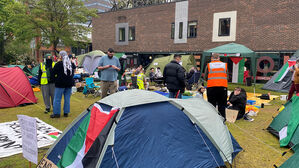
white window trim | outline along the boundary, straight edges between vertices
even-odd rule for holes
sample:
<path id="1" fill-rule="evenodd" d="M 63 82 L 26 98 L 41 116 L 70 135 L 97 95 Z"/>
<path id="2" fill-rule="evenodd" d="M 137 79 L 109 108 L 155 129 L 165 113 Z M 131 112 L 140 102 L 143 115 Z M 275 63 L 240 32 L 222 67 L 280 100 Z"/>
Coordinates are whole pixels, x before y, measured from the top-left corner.
<path id="1" fill-rule="evenodd" d="M 237 16 L 237 11 L 230 11 L 228 12 L 214 13 L 213 24 L 213 29 L 212 42 L 219 42 L 232 41 L 236 41 L 236 34 Z M 220 36 L 218 35 L 219 27 L 219 19 L 223 19 L 221 18 L 229 18 L 231 19 L 230 24 L 230 35 L 228 36 Z"/>

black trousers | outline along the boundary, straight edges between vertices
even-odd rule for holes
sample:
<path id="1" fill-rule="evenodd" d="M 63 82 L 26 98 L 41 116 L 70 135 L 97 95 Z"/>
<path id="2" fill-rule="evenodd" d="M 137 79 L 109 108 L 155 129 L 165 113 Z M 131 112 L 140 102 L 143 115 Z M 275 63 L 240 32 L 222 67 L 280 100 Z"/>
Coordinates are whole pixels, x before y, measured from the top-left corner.
<path id="1" fill-rule="evenodd" d="M 225 118 L 226 116 L 225 111 L 227 104 L 227 88 L 225 87 L 210 87 L 208 88 L 207 89 L 207 94 L 208 102 L 210 102 L 214 107 L 218 106 L 218 110 L 223 117 Z"/>

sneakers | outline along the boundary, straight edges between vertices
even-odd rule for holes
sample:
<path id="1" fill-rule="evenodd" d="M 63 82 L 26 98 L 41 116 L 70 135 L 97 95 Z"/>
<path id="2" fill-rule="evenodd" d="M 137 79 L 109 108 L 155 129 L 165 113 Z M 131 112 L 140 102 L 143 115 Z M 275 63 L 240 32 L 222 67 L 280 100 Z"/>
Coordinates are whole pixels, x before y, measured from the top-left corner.
<path id="1" fill-rule="evenodd" d="M 48 108 L 46 108 L 44 112 L 46 114 L 50 112 L 50 109 Z"/>
<path id="2" fill-rule="evenodd" d="M 255 120 L 253 119 L 247 115 L 244 115 L 244 120 L 251 122 Z"/>
<path id="3" fill-rule="evenodd" d="M 66 113 L 64 113 L 64 117 L 68 117 L 68 114 Z"/>
<path id="4" fill-rule="evenodd" d="M 58 114 L 54 114 L 50 115 L 50 118 L 60 118 L 60 115 Z"/>

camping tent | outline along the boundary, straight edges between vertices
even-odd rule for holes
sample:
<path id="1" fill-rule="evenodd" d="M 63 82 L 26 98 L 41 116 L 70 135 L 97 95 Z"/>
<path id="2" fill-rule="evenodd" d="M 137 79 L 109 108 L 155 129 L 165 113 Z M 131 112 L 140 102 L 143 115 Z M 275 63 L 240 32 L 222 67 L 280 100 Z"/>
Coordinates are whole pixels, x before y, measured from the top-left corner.
<path id="1" fill-rule="evenodd" d="M 293 158 L 298 158 L 299 152 L 298 148 L 299 140 L 299 129 L 297 129 L 299 124 L 299 96 L 293 96 L 290 102 L 289 100 L 281 109 L 281 112 L 275 117 L 267 129 L 268 131 L 278 137 L 279 137 L 280 141 L 280 146 L 287 146 L 292 147 L 293 151 L 295 151 L 295 154 L 288 161 L 284 163 L 282 167 L 295 168 L 299 167 L 298 166 L 298 160 L 297 160 Z M 297 164 L 294 163 L 296 162 Z"/>
<path id="2" fill-rule="evenodd" d="M 291 78 L 293 73 L 290 71 L 289 70 L 290 66 L 299 58 L 299 50 L 297 50 L 297 51 L 285 64 L 278 72 L 274 74 L 272 78 L 262 87 L 262 89 L 269 90 L 285 92 L 288 92 L 290 88 L 292 82 Z"/>
<path id="3" fill-rule="evenodd" d="M 78 66 L 83 67 L 89 74 L 93 74 L 94 70 L 98 67 L 99 62 L 102 56 L 106 55 L 106 54 L 99 50 L 97 50 L 81 55 L 77 56 L 78 64 Z"/>
<path id="4" fill-rule="evenodd" d="M 13 107 L 29 103 L 36 103 L 37 101 L 36 97 L 34 95 L 33 91 L 29 82 L 28 79 L 24 73 L 19 67 L 5 68 L 0 67 L 0 108 Z"/>
<path id="5" fill-rule="evenodd" d="M 38 73 L 40 66 L 36 66 L 31 69 L 26 66 L 23 68 L 24 73 L 28 76 L 34 76 L 32 77 L 38 76 Z"/>
<path id="6" fill-rule="evenodd" d="M 211 49 L 207 50 L 203 52 L 203 56 L 201 62 L 201 72 L 205 71 L 204 70 L 205 63 L 207 59 L 206 57 L 211 56 L 213 52 L 214 53 L 219 53 L 221 57 L 224 56 L 224 57 L 228 57 L 233 61 L 232 82 L 233 83 L 243 83 L 244 67 L 245 59 L 243 58 L 250 58 L 251 60 L 251 72 L 255 80 L 256 72 L 256 56 L 255 52 L 248 48 L 243 45 L 234 43 L 230 43 Z"/>
<path id="7" fill-rule="evenodd" d="M 173 56 L 175 55 L 170 55 L 168 56 L 159 56 L 154 59 L 151 64 L 147 67 L 146 71 L 146 75 L 148 76 L 150 72 L 151 67 L 152 68 L 157 69 L 155 68 L 159 67 L 161 68 L 161 72 L 163 72 L 165 66 L 173 60 Z M 191 68 L 195 66 L 195 60 L 193 56 L 194 55 L 182 55 L 182 60 L 181 58 L 182 64 L 182 66 L 186 69 L 187 73 Z"/>
<path id="8" fill-rule="evenodd" d="M 219 167 L 224 165 L 224 162 L 232 163 L 232 160 L 241 149 L 237 142 L 231 135 L 227 127 L 223 122 L 223 118 L 218 114 L 214 107 L 202 99 L 197 98 L 180 100 L 176 99 L 171 99 L 153 92 L 140 90 L 129 90 L 110 95 L 91 106 L 78 117 L 64 132 L 49 150 L 45 157 L 59 167 L 86 167 L 90 168 L 99 167 L 103 168 L 126 167 L 140 167 L 144 168 L 163 167 Z"/>

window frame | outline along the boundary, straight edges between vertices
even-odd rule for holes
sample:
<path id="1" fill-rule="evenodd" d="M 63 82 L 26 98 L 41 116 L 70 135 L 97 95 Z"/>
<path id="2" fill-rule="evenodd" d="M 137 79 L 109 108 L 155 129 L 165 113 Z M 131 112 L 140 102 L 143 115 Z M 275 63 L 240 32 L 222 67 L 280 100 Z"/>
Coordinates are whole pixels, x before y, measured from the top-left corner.
<path id="1" fill-rule="evenodd" d="M 118 35 L 119 33 L 118 42 L 125 42 L 126 40 L 126 27 L 119 27 L 118 31 L 119 31 Z M 123 39 L 122 41 L 120 37 L 123 37 Z M 123 30 L 123 34 L 121 33 L 122 31 L 120 30 Z"/>
<path id="2" fill-rule="evenodd" d="M 175 22 L 172 22 L 171 25 L 171 39 L 174 39 L 175 35 Z"/>
<path id="3" fill-rule="evenodd" d="M 219 22 L 218 33 L 218 37 L 229 37 L 231 33 L 231 17 L 228 17 L 224 18 L 219 18 Z M 222 26 L 221 21 L 225 21 L 223 20 L 229 20 L 229 29 L 228 34 L 222 34 L 221 27 Z"/>
<path id="4" fill-rule="evenodd" d="M 198 21 L 196 20 L 191 20 L 193 21 L 188 21 L 187 32 L 187 38 L 196 38 L 197 36 L 197 29 Z M 195 30 L 195 36 L 190 36 L 190 33 L 189 35 L 190 31 L 189 24 L 195 22 L 196 23 Z"/>
<path id="5" fill-rule="evenodd" d="M 136 37 L 136 31 L 135 26 L 131 26 L 129 27 L 128 36 L 128 41 L 135 41 Z M 131 30 L 134 30 L 132 34 Z M 131 34 L 132 36 L 133 34 L 132 38 L 133 37 L 131 40 Z"/>
<path id="6" fill-rule="evenodd" d="M 183 39 L 183 22 L 179 22 L 179 34 L 178 39 Z"/>

